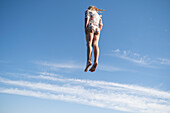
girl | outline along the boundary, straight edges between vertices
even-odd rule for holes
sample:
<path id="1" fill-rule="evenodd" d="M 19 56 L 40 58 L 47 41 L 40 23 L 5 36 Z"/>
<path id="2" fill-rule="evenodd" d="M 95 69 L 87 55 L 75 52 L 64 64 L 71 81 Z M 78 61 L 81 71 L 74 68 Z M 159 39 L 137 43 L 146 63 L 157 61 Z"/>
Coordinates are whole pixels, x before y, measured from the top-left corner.
<path id="1" fill-rule="evenodd" d="M 104 11 L 106 10 L 99 9 L 94 6 L 89 6 L 89 7 L 85 12 L 85 30 L 87 46 L 87 62 L 86 67 L 84 71 L 87 72 L 89 67 L 92 65 L 91 58 L 92 51 L 92 47 L 93 47 L 94 53 L 94 61 L 93 65 L 90 69 L 89 71 L 93 72 L 95 71 L 98 64 L 99 50 L 98 44 L 101 28 L 102 30 L 103 25 L 101 17 L 102 16 L 98 14 L 98 11 Z"/>

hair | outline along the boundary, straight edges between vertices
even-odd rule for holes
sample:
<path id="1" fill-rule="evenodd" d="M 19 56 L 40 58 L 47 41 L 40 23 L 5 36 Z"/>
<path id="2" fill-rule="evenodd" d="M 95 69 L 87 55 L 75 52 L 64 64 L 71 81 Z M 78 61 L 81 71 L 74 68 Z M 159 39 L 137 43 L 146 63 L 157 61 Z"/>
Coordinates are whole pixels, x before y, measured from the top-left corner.
<path id="1" fill-rule="evenodd" d="M 99 9 L 94 6 L 89 6 L 88 9 L 91 10 L 96 10 L 97 12 L 100 11 L 107 11 L 103 9 Z"/>

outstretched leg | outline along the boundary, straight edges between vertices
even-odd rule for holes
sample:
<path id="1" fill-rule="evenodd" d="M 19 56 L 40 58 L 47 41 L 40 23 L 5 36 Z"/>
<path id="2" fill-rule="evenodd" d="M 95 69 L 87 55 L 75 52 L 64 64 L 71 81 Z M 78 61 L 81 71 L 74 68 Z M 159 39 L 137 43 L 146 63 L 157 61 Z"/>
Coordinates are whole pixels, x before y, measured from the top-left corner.
<path id="1" fill-rule="evenodd" d="M 86 35 L 87 49 L 87 62 L 86 67 L 84 71 L 87 72 L 90 65 L 91 67 L 92 64 L 91 60 L 92 48 L 92 42 L 94 34 L 94 32 L 93 31 L 89 31 Z"/>
<path id="2" fill-rule="evenodd" d="M 100 33 L 96 34 L 95 34 L 92 42 L 94 53 L 94 63 L 90 70 L 88 71 L 94 72 L 96 69 L 98 64 L 99 52 L 99 48 L 98 44 Z"/>

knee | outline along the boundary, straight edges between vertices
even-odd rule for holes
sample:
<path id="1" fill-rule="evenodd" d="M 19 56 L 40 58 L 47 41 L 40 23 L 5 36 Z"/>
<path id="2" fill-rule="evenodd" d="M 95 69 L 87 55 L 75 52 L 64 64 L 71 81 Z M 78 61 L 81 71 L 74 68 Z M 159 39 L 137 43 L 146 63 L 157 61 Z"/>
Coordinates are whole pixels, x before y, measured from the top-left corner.
<path id="1" fill-rule="evenodd" d="M 92 44 L 93 48 L 98 48 L 98 43 L 97 42 L 93 42 Z"/>
<path id="2" fill-rule="evenodd" d="M 90 42 L 87 42 L 87 47 L 92 47 L 92 42 L 88 41 Z"/>

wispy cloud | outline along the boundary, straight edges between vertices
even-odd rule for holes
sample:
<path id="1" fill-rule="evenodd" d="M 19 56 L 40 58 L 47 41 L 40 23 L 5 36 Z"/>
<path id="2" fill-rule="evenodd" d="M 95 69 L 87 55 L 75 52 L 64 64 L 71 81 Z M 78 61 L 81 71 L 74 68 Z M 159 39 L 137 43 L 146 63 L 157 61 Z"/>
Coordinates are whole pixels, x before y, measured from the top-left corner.
<path id="1" fill-rule="evenodd" d="M 57 69 L 64 69 L 62 68 L 69 69 L 75 69 L 82 68 L 82 66 L 80 65 L 78 65 L 74 63 L 54 63 L 50 62 L 40 61 L 39 62 L 35 62 L 35 63 L 43 66 L 47 66 L 48 68 Z"/>
<path id="2" fill-rule="evenodd" d="M 72 73 L 78 71 L 83 70 L 84 66 L 79 63 L 77 63 L 73 61 L 69 61 L 65 62 L 67 61 L 63 62 L 59 61 L 60 62 L 53 62 L 41 61 L 37 61 L 33 63 L 36 64 L 37 64 L 41 70 L 46 71 L 59 71 L 57 72 L 61 71 L 60 72 L 68 73 Z"/>
<path id="3" fill-rule="evenodd" d="M 112 72 L 119 71 L 131 71 L 126 69 L 125 69 L 112 66 L 104 65 L 105 64 L 100 64 L 98 67 L 99 70 L 104 71 Z"/>
<path id="4" fill-rule="evenodd" d="M 170 65 L 170 59 L 160 58 L 158 58 L 158 62 L 162 64 L 169 65 Z"/>
<path id="5" fill-rule="evenodd" d="M 163 64 L 170 65 L 170 61 L 169 59 L 161 58 L 156 58 L 154 59 L 149 57 L 145 55 L 146 56 L 143 56 L 138 53 L 133 52 L 129 50 L 125 50 L 121 51 L 120 49 L 115 49 L 114 51 L 113 49 L 111 54 L 106 54 L 108 55 L 120 58 L 121 59 L 122 59 L 132 62 L 141 66 L 152 68 L 159 68 L 155 66 L 157 65 L 161 65 Z"/>
<path id="6" fill-rule="evenodd" d="M 141 65 L 146 65 L 150 63 L 149 61 L 151 60 L 145 56 L 141 56 L 140 54 L 131 52 L 129 49 L 128 51 L 126 50 L 121 51 L 118 49 L 112 51 L 113 54 L 112 55 L 122 59 L 130 61 Z"/>
<path id="7" fill-rule="evenodd" d="M 135 113 L 169 113 L 170 111 L 170 93 L 165 91 L 155 90 L 157 89 L 148 88 L 140 86 L 124 84 L 122 84 L 111 82 L 102 81 L 88 80 L 80 79 L 66 78 L 59 76 L 54 73 L 41 73 L 41 75 L 37 76 L 30 76 L 32 75 L 26 76 L 34 79 L 38 79 L 39 82 L 35 82 L 27 80 L 26 81 L 20 80 L 13 80 L 6 78 L 0 77 L 0 83 L 4 85 L 3 86 L 7 85 L 9 87 L 1 87 L 0 90 L 1 93 L 5 93 L 21 95 L 36 97 L 41 98 L 66 101 L 95 106 L 99 107 L 112 109 L 121 111 L 125 111 Z M 51 81 L 55 81 L 54 85 L 54 82 Z"/>
<path id="8" fill-rule="evenodd" d="M 45 72 L 39 72 L 40 75 L 48 75 L 46 76 L 50 75 L 49 76 L 57 77 L 61 77 L 62 76 L 57 74 Z"/>
<path id="9" fill-rule="evenodd" d="M 74 71 L 78 69 L 78 70 L 82 69 L 82 71 L 85 67 L 85 65 L 81 65 L 77 63 L 73 63 L 71 62 L 70 64 L 69 60 L 67 63 L 55 63 L 42 61 L 40 62 L 36 62 L 36 64 L 41 65 L 39 66 L 43 67 L 47 69 L 56 70 L 58 71 L 61 70 L 63 71 L 64 69 L 68 71 L 70 70 L 68 69 L 73 70 L 74 70 Z M 98 67 L 98 70 L 110 72 L 121 71 L 131 71 L 133 70 L 129 70 L 121 68 L 108 65 L 102 64 L 101 63 Z"/>

